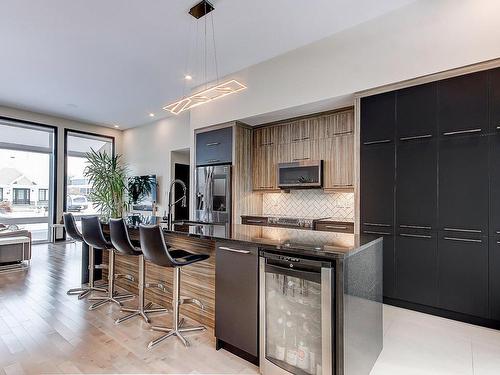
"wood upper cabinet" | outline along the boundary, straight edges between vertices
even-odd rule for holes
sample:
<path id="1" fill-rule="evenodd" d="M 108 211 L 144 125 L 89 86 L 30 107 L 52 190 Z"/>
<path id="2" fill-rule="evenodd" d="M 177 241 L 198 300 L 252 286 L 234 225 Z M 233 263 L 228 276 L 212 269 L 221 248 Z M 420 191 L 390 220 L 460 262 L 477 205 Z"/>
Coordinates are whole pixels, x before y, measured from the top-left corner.
<path id="1" fill-rule="evenodd" d="M 491 132 L 496 133 L 500 133 L 500 67 L 491 71 L 490 72 L 490 108 L 490 128 Z"/>
<path id="2" fill-rule="evenodd" d="M 487 133 L 488 129 L 488 72 L 485 71 L 447 79 L 438 82 L 438 118 L 441 135 L 446 135 L 452 133 Z"/>
<path id="3" fill-rule="evenodd" d="M 277 189 L 276 173 L 278 164 L 312 160 L 324 160 L 324 173 L 323 186 L 325 190 L 352 188 L 354 184 L 354 116 L 353 109 L 288 122 L 282 124 L 254 129 L 253 176 L 253 190 L 259 190 L 264 191 Z"/>
<path id="4" fill-rule="evenodd" d="M 254 130 L 254 145 L 257 147 L 268 146 L 275 145 L 277 140 L 277 128 L 275 127 L 261 127 L 263 128 L 258 128 Z"/>
<path id="5" fill-rule="evenodd" d="M 325 139 L 319 141 L 319 149 L 320 157 L 316 159 L 323 160 L 324 164 L 323 173 L 324 171 L 323 184 L 325 189 L 350 188 L 354 186 L 354 137 L 352 133 Z"/>
<path id="6" fill-rule="evenodd" d="M 271 145 L 261 146 L 254 146 L 253 151 L 253 168 L 253 190 L 273 190 L 277 189 L 276 174 L 276 148 L 272 143 Z"/>
<path id="7" fill-rule="evenodd" d="M 232 162 L 232 141 L 233 127 L 231 126 L 225 128 L 203 132 L 196 134 L 196 166 L 222 164 L 228 164 Z"/>

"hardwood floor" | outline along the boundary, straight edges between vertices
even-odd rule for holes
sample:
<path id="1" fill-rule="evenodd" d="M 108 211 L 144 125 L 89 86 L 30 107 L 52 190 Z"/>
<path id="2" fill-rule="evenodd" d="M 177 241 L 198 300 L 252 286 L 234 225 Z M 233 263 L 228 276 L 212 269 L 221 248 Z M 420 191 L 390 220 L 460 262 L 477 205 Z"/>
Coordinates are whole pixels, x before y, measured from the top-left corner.
<path id="1" fill-rule="evenodd" d="M 106 306 L 94 311 L 88 311 L 89 301 L 80 301 L 74 296 L 65 295 L 67 290 L 79 284 L 81 251 L 79 244 L 33 245 L 33 258 L 29 270 L 0 274 L 0 374 L 83 373 L 236 373 L 257 374 L 259 368 L 223 350 L 216 351 L 213 336 L 208 332 L 190 336 L 191 347 L 185 348 L 177 339 L 170 339 L 152 350 L 147 350 L 147 343 L 159 333 L 150 331 L 147 324 L 137 318 L 116 326 L 113 321 L 121 315 L 118 306 Z M 154 324 L 170 325 L 171 314 L 152 317 Z M 135 306 L 137 299 L 124 304 Z"/>

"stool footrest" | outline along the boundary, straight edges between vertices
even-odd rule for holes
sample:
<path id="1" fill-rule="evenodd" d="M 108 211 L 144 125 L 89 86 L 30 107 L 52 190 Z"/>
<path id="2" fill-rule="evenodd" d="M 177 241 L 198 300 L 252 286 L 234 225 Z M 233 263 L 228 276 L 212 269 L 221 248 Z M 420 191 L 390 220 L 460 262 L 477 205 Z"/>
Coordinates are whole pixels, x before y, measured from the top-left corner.
<path id="1" fill-rule="evenodd" d="M 128 274 L 115 274 L 115 279 L 118 279 L 123 278 L 133 282 L 134 281 L 136 280 L 132 275 Z"/>

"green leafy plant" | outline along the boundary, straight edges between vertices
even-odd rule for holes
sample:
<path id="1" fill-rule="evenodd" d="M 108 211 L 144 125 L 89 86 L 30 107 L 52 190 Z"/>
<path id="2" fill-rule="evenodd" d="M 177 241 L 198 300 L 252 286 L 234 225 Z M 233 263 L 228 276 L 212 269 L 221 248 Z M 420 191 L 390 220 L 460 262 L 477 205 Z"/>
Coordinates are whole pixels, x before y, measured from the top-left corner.
<path id="1" fill-rule="evenodd" d="M 135 176 L 128 179 L 128 190 L 129 204 L 135 204 L 151 193 L 156 187 L 155 178 L 152 176 Z"/>
<path id="2" fill-rule="evenodd" d="M 84 170 L 84 176 L 89 179 L 92 189 L 89 196 L 94 206 L 104 218 L 121 218 L 127 207 L 125 196 L 127 188 L 126 181 L 127 168 L 121 162 L 121 155 L 112 156 L 102 151 L 96 151 L 92 149 L 90 152 L 86 153 L 87 165 Z"/>

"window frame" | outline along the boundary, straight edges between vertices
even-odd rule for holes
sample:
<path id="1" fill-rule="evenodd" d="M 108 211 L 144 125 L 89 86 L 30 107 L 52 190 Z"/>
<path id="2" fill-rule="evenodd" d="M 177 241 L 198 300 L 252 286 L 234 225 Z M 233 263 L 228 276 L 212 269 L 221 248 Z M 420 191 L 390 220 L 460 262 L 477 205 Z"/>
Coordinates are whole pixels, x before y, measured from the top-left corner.
<path id="1" fill-rule="evenodd" d="M 63 212 L 66 212 L 67 208 L 67 192 L 68 158 L 68 136 L 71 136 L 71 133 L 84 136 L 102 138 L 109 139 L 112 144 L 112 154 L 114 157 L 116 152 L 115 143 L 115 137 L 101 134 L 97 133 L 83 131 L 66 128 L 64 130 L 64 165 L 63 188 Z"/>

